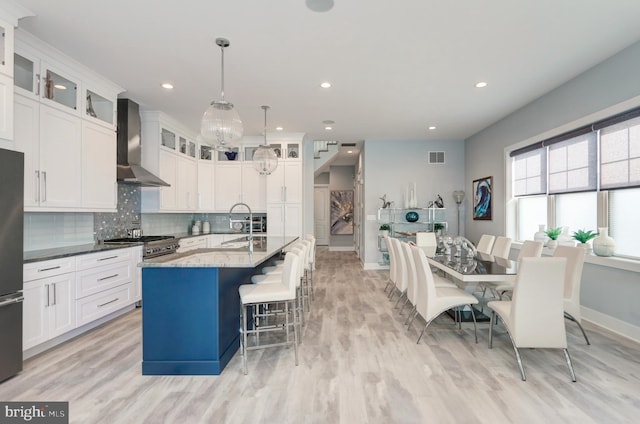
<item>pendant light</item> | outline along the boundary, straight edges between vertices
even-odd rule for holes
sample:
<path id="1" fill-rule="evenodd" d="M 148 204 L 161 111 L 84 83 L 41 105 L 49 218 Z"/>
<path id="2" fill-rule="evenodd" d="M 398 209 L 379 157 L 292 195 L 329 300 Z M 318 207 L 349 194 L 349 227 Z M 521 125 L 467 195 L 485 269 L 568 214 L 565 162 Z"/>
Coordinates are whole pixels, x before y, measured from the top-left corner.
<path id="1" fill-rule="evenodd" d="M 224 95 L 224 48 L 229 47 L 230 41 L 224 38 L 218 38 L 214 41 L 221 49 L 222 58 L 221 63 L 221 100 L 213 100 L 202 117 L 201 126 L 201 133 L 203 141 L 217 150 L 224 151 L 230 151 L 232 145 L 240 141 L 243 134 L 243 129 L 242 122 L 232 103 L 225 100 Z"/>
<path id="2" fill-rule="evenodd" d="M 267 111 L 269 106 L 264 105 L 260 107 L 264 110 L 265 117 L 264 134 L 264 144 L 259 146 L 254 153 L 253 158 L 253 165 L 260 175 L 269 175 L 277 169 L 278 161 L 276 153 L 267 143 Z"/>

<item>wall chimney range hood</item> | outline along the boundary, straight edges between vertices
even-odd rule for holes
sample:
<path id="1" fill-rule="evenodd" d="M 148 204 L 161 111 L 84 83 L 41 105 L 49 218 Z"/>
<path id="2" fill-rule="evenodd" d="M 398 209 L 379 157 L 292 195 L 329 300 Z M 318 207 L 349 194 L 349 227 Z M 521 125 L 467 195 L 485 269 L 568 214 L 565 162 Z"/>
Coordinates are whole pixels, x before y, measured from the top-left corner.
<path id="1" fill-rule="evenodd" d="M 118 99 L 117 128 L 117 181 L 125 183 L 138 184 L 144 187 L 159 187 L 164 186 L 169 187 L 170 185 L 141 166 L 141 125 L 138 104 L 128 99 Z"/>

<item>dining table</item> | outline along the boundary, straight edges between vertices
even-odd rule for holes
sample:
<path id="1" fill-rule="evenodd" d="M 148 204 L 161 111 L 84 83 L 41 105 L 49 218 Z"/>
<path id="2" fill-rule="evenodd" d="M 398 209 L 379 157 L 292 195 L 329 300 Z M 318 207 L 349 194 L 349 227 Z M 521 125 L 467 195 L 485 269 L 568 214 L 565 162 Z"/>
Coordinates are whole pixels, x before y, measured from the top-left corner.
<path id="1" fill-rule="evenodd" d="M 431 267 L 443 272 L 448 276 L 452 277 L 453 281 L 463 289 L 473 294 L 478 292 L 478 285 L 483 282 L 516 283 L 518 265 L 516 261 L 498 257 L 481 252 L 474 252 L 473 256 L 464 251 L 458 256 L 454 254 L 445 254 L 434 246 L 420 247 L 424 252 Z M 489 321 L 489 316 L 484 313 L 487 299 L 480 298 L 479 303 L 474 309 L 476 321 Z M 472 320 L 471 313 L 462 311 L 460 320 L 464 322 Z M 448 314 L 453 318 L 453 312 Z"/>

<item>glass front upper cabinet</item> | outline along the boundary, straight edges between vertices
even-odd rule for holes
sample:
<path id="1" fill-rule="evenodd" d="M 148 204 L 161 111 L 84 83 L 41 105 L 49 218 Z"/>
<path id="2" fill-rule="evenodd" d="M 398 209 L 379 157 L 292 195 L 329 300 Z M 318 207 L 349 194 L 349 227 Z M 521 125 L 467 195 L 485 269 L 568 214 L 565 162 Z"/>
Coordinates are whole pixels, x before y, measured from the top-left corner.
<path id="1" fill-rule="evenodd" d="M 85 102 L 85 112 L 86 116 L 92 117 L 109 124 L 114 124 L 114 103 L 106 98 L 90 90 L 86 90 Z"/>
<path id="2" fill-rule="evenodd" d="M 15 53 L 14 56 L 14 86 L 34 95 L 40 95 L 37 89 L 38 85 L 38 77 L 36 69 L 36 62 L 30 58 Z"/>
<path id="3" fill-rule="evenodd" d="M 44 74 L 44 91 L 42 97 L 53 101 L 59 104 L 75 110 L 77 107 L 77 95 L 78 85 L 73 81 L 49 69 L 47 69 Z"/>

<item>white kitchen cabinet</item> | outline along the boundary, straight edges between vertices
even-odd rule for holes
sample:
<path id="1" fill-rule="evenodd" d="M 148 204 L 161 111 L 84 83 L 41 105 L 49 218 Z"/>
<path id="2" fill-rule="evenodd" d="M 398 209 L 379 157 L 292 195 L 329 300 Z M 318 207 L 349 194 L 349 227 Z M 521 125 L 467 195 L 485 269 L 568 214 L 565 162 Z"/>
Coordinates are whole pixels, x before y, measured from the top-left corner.
<path id="1" fill-rule="evenodd" d="M 40 192 L 39 196 L 40 206 L 46 208 L 69 207 L 81 207 L 81 121 L 77 117 L 63 111 L 40 104 L 39 165 L 40 181 L 39 188 Z"/>
<path id="2" fill-rule="evenodd" d="M 113 129 L 104 127 L 91 122 L 83 121 L 82 126 L 81 173 L 81 206 L 95 210 L 113 211 L 116 209 L 117 197 L 116 168 L 114 164 L 117 159 L 116 133 Z"/>
<path id="3" fill-rule="evenodd" d="M 75 263 L 73 257 L 64 259 L 25 264 L 24 269 L 25 280 L 23 288 L 24 299 L 23 312 L 23 351 L 71 330 L 76 327 L 74 302 L 75 296 L 75 275 L 72 271 Z"/>
<path id="4" fill-rule="evenodd" d="M 6 75 L 0 73 L 0 139 L 13 140 L 13 126 L 14 122 L 13 117 L 13 102 L 14 98 L 13 83 L 13 79 Z"/>
<path id="5" fill-rule="evenodd" d="M 303 200 L 302 179 L 302 161 L 292 158 L 289 160 L 283 160 L 279 162 L 278 167 L 271 175 L 267 177 L 267 215 L 268 223 L 267 230 L 268 234 L 277 235 L 298 236 L 302 236 L 302 204 Z"/>
<path id="6" fill-rule="evenodd" d="M 14 144 L 16 149 L 25 153 L 25 211 L 54 210 L 62 208 L 81 207 L 81 123 L 79 119 L 64 112 L 42 105 L 31 99 L 16 94 L 14 113 L 15 125 Z"/>
<path id="7" fill-rule="evenodd" d="M 16 34 L 15 51 L 12 55 L 14 79 L 14 145 L 16 149 L 25 153 L 25 211 L 114 211 L 116 206 L 116 175 L 115 171 L 116 149 L 114 116 L 116 95 L 123 90 L 82 65 L 29 34 L 18 30 Z M 91 102 L 96 115 L 79 112 Z M 85 94 L 93 96 L 93 100 L 80 100 Z M 100 126 L 112 132 L 99 131 Z"/>
<path id="8" fill-rule="evenodd" d="M 215 168 L 212 162 L 202 160 L 197 163 L 197 185 L 198 193 L 197 197 L 198 201 L 198 210 L 205 212 L 212 212 L 215 208 L 214 202 L 215 196 L 215 188 L 214 184 L 215 176 Z"/>
<path id="9" fill-rule="evenodd" d="M 230 161 L 230 164 L 215 163 L 214 189 L 215 195 L 215 209 L 220 212 L 227 212 L 234 204 L 242 201 L 242 163 Z M 244 208 L 242 211 L 246 211 Z"/>
<path id="10" fill-rule="evenodd" d="M 180 210 L 192 211 L 197 209 L 198 205 L 197 198 L 197 173 L 195 160 L 190 158 L 181 157 L 179 156 L 176 161 L 176 166 L 177 170 L 176 175 L 176 198 L 177 208 Z"/>
<path id="11" fill-rule="evenodd" d="M 168 183 L 172 187 L 145 187 L 142 192 L 142 212 L 174 212 L 195 211 L 198 207 L 198 197 L 196 155 L 196 144 L 192 140 L 196 138 L 189 135 L 189 131 L 168 116 L 158 111 L 142 111 L 141 115 L 142 153 L 142 166 Z"/>
<path id="12" fill-rule="evenodd" d="M 137 256 L 141 248 L 131 247 L 133 248 L 115 249 L 78 256 L 76 260 L 77 271 L 76 275 L 75 308 L 76 319 L 78 327 L 89 323 L 127 306 L 135 302 L 134 296 L 135 292 L 136 268 L 132 259 Z"/>
<path id="13" fill-rule="evenodd" d="M 267 205 L 267 215 L 268 219 L 267 234 L 275 236 L 296 236 L 301 237 L 302 233 L 302 203 L 294 203 L 290 204 L 286 203 L 273 203 Z"/>
<path id="14" fill-rule="evenodd" d="M 9 77 L 13 77 L 13 61 L 14 39 L 14 26 L 4 19 L 0 18 L 0 72 Z"/>
<path id="15" fill-rule="evenodd" d="M 276 170 L 266 178 L 267 195 L 266 200 L 267 203 L 278 203 L 282 202 L 291 203 L 299 203 L 303 201 L 302 196 L 302 163 L 298 161 L 280 161 Z"/>
<path id="16" fill-rule="evenodd" d="M 250 206 L 253 212 L 262 212 L 266 210 L 266 182 L 269 176 L 261 175 L 256 171 L 251 162 L 242 164 L 242 201 Z"/>

